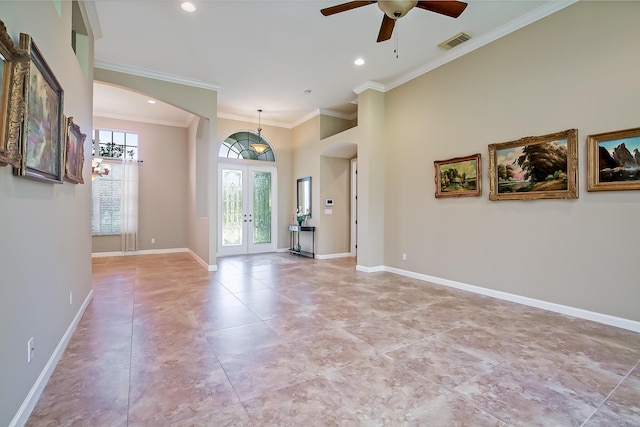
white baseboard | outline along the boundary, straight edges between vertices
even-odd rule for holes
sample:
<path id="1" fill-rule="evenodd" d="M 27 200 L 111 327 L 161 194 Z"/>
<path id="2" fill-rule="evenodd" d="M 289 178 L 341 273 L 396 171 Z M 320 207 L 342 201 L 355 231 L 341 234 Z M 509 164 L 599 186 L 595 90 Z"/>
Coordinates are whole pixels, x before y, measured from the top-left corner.
<path id="1" fill-rule="evenodd" d="M 10 424 L 9 427 L 13 427 L 24 426 L 26 423 L 56 367 L 66 348 L 93 295 L 93 290 L 90 291 L 74 318 L 35 382 Z"/>
<path id="2" fill-rule="evenodd" d="M 384 266 L 384 271 L 429 282 L 500 299 L 567 315 L 617 327 L 635 332 L 640 332 L 640 322 L 595 312 L 522 296 L 463 283 L 395 268 Z"/>
<path id="3" fill-rule="evenodd" d="M 204 268 L 208 270 L 209 268 L 209 266 L 207 262 L 206 262 L 201 258 L 194 252 L 191 250 L 189 250 L 189 254 Z"/>
<path id="4" fill-rule="evenodd" d="M 210 265 L 197 255 L 196 253 L 189 249 L 188 251 L 193 258 L 203 267 L 208 271 L 212 272 L 213 271 L 217 271 L 217 265 Z"/>
<path id="5" fill-rule="evenodd" d="M 331 259 L 343 258 L 352 257 L 352 253 L 337 253 L 335 254 L 324 254 L 326 255 L 315 254 L 315 258 L 318 259 L 322 260 Z"/>
<path id="6" fill-rule="evenodd" d="M 381 272 L 386 271 L 384 266 L 367 267 L 359 265 L 356 265 L 356 270 L 364 272 L 369 273 Z"/>
<path id="7" fill-rule="evenodd" d="M 100 252 L 92 253 L 92 258 L 111 257 L 128 256 L 147 255 L 162 254 L 177 253 L 190 252 L 190 249 L 186 248 L 172 248 L 168 249 L 144 250 L 132 251 Z"/>

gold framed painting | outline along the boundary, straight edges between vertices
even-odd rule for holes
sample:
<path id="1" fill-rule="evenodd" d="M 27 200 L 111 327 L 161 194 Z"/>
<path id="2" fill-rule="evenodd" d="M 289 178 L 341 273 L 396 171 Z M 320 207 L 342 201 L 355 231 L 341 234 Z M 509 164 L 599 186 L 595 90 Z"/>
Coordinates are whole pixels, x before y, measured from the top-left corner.
<path id="1" fill-rule="evenodd" d="M 10 165 L 15 168 L 19 167 L 20 161 L 19 138 L 21 125 L 24 113 L 23 85 L 28 57 L 26 52 L 15 45 L 7 31 L 5 24 L 0 20 L 0 74 L 1 86 L 0 101 L 1 105 L 0 132 L 0 165 Z"/>
<path id="2" fill-rule="evenodd" d="M 590 135 L 587 138 L 588 164 L 588 191 L 640 190 L 640 128 L 628 129 Z"/>
<path id="3" fill-rule="evenodd" d="M 454 197 L 479 196 L 482 194 L 481 179 L 481 154 L 477 153 L 466 157 L 460 157 L 439 161 L 434 161 L 435 173 L 435 198 Z"/>
<path id="4" fill-rule="evenodd" d="M 489 167 L 490 189 L 489 200 L 523 200 L 546 199 L 569 199 L 578 198 L 577 171 L 578 160 L 577 151 L 577 129 L 570 129 L 563 131 L 546 135 L 525 137 L 515 141 L 489 145 L 490 163 Z"/>
<path id="5" fill-rule="evenodd" d="M 20 35 L 20 47 L 28 52 L 29 60 L 26 74 L 25 93 L 25 109 L 24 118 L 22 122 L 20 148 L 20 164 L 18 168 L 13 170 L 15 175 L 48 182 L 62 183 L 64 176 L 64 141 L 66 124 L 63 114 L 63 97 L 64 93 L 62 88 L 31 37 L 24 33 Z"/>
<path id="6" fill-rule="evenodd" d="M 64 180 L 76 184 L 83 184 L 84 183 L 82 175 L 84 159 L 84 143 L 87 135 L 82 133 L 79 126 L 73 122 L 73 116 L 66 119 L 66 138 L 65 173 Z"/>

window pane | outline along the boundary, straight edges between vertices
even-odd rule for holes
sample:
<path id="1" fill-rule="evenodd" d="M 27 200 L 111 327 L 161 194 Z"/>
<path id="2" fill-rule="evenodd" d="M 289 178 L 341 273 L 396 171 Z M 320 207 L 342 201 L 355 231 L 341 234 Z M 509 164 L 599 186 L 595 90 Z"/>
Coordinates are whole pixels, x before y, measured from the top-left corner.
<path id="1" fill-rule="evenodd" d="M 266 244 L 271 242 L 271 172 L 254 172 L 253 177 L 253 244 Z"/>
<path id="2" fill-rule="evenodd" d="M 113 142 L 112 139 L 112 133 L 109 131 L 100 130 L 99 133 L 99 142 L 102 143 L 106 143 Z"/>
<path id="3" fill-rule="evenodd" d="M 124 145 L 125 143 L 125 133 L 123 132 L 113 132 L 113 142 L 117 144 Z"/>
<path id="4" fill-rule="evenodd" d="M 222 170 L 222 242 L 223 246 L 234 246 L 241 245 L 243 241 L 242 228 L 242 215 L 243 211 L 242 198 L 242 171 L 238 170 Z"/>
<path id="5" fill-rule="evenodd" d="M 126 144 L 129 148 L 129 146 L 136 147 L 138 146 L 138 135 L 134 133 L 126 133 L 125 137 L 126 141 Z"/>

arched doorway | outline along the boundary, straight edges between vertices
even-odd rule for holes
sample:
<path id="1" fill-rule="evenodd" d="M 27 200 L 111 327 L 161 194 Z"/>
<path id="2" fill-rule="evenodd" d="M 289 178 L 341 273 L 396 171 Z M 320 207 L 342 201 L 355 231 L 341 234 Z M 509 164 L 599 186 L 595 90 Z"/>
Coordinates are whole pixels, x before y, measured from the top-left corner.
<path id="1" fill-rule="evenodd" d="M 275 165 L 275 154 L 269 142 L 263 137 L 251 131 L 240 131 L 223 140 L 219 150 L 218 177 L 218 256 L 271 252 L 276 251 L 277 185 L 277 169 Z"/>

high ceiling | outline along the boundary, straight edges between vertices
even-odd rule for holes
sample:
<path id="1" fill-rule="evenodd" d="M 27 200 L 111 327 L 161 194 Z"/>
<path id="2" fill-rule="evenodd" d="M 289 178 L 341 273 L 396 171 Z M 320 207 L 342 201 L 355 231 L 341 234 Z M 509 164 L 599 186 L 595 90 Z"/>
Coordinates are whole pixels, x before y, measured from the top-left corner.
<path id="1" fill-rule="evenodd" d="M 379 43 L 375 41 L 384 14 L 375 3 L 328 17 L 321 15 L 320 9 L 342 3 L 342 1 L 272 0 L 193 0 L 197 10 L 192 13 L 182 11 L 179 0 L 96 0 L 87 4 L 92 28 L 96 28 L 95 66 L 218 90 L 218 117 L 257 121 L 257 109 L 262 109 L 262 123 L 291 128 L 321 111 L 344 117 L 354 116 L 358 88 L 371 87 L 389 90 L 419 75 L 567 6 L 575 1 L 470 0 L 467 9 L 456 19 L 415 8 L 397 22 L 392 39 Z M 154 115 L 154 109 L 164 109 L 162 114 L 172 114 L 163 103 L 151 105 L 137 95 L 112 92 L 118 88 L 97 84 L 94 98 L 94 113 L 110 117 L 139 117 L 147 121 L 183 123 L 188 116 L 145 118 Z M 473 39 L 448 51 L 439 48 L 438 44 L 461 32 L 469 34 Z M 355 58 L 364 58 L 364 66 L 355 66 Z"/>

